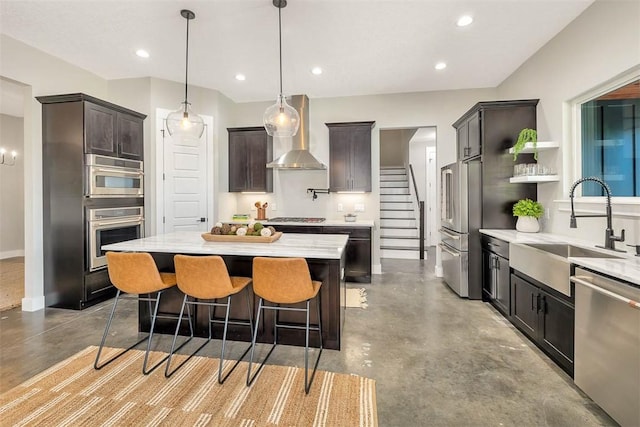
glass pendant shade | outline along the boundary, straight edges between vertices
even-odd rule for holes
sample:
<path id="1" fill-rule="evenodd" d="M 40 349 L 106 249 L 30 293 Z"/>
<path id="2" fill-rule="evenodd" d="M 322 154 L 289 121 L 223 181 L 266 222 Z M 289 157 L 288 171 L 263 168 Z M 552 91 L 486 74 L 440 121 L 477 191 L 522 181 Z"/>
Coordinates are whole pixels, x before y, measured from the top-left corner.
<path id="1" fill-rule="evenodd" d="M 204 131 L 204 123 L 202 117 L 192 111 L 190 103 L 188 101 L 188 69 L 189 47 L 189 21 L 195 18 L 195 13 L 186 9 L 182 9 L 179 14 L 186 20 L 186 32 L 185 77 L 185 88 L 184 99 L 179 108 L 168 115 L 166 119 L 166 126 L 169 133 L 174 139 L 181 141 L 190 141 L 198 142 Z"/>
<path id="2" fill-rule="evenodd" d="M 177 110 L 169 114 L 166 119 L 166 126 L 169 133 L 173 138 L 178 138 L 183 141 L 191 140 L 198 141 L 203 133 L 204 127 L 204 123 L 202 118 L 191 110 L 190 103 L 184 101 Z"/>
<path id="3" fill-rule="evenodd" d="M 285 98 L 281 93 L 277 98 L 276 103 L 266 109 L 263 118 L 263 123 L 268 135 L 276 137 L 293 137 L 298 131 L 300 123 L 300 116 L 298 112 L 286 102 Z"/>

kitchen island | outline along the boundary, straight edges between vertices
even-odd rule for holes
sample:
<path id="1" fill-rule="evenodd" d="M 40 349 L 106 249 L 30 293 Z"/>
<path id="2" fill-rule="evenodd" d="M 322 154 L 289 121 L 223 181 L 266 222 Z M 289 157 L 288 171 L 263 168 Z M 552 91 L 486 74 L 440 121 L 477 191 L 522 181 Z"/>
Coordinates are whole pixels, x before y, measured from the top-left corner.
<path id="1" fill-rule="evenodd" d="M 185 231 L 159 235 L 102 246 L 102 250 L 137 252 L 150 252 L 161 271 L 174 271 L 173 258 L 174 254 L 201 255 L 218 255 L 222 256 L 231 275 L 252 277 L 252 261 L 255 256 L 280 257 L 302 257 L 306 259 L 313 279 L 324 282 L 320 292 L 323 340 L 324 348 L 339 350 L 341 333 L 343 327 L 346 290 L 343 273 L 348 235 L 320 234 L 293 234 L 285 233 L 274 243 L 228 242 L 207 242 L 201 236 L 201 232 Z M 160 312 L 179 315 L 183 297 L 177 287 L 166 291 L 162 298 Z M 267 311 L 261 316 L 259 342 L 273 342 L 273 311 Z M 278 331 L 278 343 L 304 346 L 304 331 L 285 329 Z M 208 336 L 207 315 L 205 310 L 195 306 L 195 335 L 203 337 Z M 241 321 L 248 317 L 243 294 L 232 297 L 231 317 Z M 229 325 L 229 339 L 250 341 L 251 334 L 248 327 Z M 139 308 L 139 329 L 143 331 L 149 330 L 149 309 L 147 304 L 141 302 Z M 286 323 L 304 324 L 304 316 L 296 311 L 280 314 L 279 322 Z M 157 330 L 162 333 L 174 333 L 175 321 L 158 318 Z M 188 327 L 185 321 L 180 334 L 188 334 Z M 221 328 L 214 327 L 214 337 L 219 337 Z M 311 311 L 311 323 L 316 322 L 315 309 Z M 311 333 L 311 345 L 317 345 L 317 338 Z M 253 296 L 253 310 L 257 305 L 257 297 Z"/>

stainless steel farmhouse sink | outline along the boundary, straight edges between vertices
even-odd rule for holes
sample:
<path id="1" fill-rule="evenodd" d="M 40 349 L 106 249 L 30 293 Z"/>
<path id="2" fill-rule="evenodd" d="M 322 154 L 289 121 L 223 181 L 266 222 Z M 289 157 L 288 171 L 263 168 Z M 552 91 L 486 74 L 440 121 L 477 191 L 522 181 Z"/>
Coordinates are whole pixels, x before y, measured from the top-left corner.
<path id="1" fill-rule="evenodd" d="M 559 244 L 548 244 L 526 244 L 526 246 L 544 251 L 564 258 L 575 257 L 602 258 L 621 258 L 614 254 L 599 251 L 567 244 L 557 243 Z"/>
<path id="2" fill-rule="evenodd" d="M 510 267 L 521 272 L 566 295 L 571 297 L 570 272 L 570 266 L 569 257 L 611 258 L 622 258 L 615 254 L 572 245 L 563 243 L 533 243 L 529 244 L 511 243 L 510 248 Z"/>

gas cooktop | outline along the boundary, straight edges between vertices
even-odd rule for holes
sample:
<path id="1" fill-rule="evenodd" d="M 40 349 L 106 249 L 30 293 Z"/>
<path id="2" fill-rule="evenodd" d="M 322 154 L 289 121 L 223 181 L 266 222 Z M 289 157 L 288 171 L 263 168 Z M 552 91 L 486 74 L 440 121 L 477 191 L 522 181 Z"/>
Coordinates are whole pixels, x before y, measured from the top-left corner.
<path id="1" fill-rule="evenodd" d="M 272 222 L 292 222 L 313 223 L 320 223 L 325 221 L 325 218 L 315 217 L 274 217 L 276 218 L 271 218 L 267 221 Z"/>

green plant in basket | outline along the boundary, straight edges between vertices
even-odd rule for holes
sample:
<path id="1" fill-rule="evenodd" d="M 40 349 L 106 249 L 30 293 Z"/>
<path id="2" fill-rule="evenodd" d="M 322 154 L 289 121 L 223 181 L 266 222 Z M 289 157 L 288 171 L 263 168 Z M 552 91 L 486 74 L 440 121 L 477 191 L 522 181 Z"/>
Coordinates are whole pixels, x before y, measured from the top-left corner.
<path id="1" fill-rule="evenodd" d="M 530 199 L 522 199 L 514 204 L 513 209 L 513 215 L 517 217 L 525 216 L 529 216 L 534 217 L 537 219 L 541 217 L 544 213 L 544 209 L 541 203 L 534 201 Z"/>
<path id="2" fill-rule="evenodd" d="M 533 129 L 526 128 L 521 130 L 521 131 L 516 142 L 512 148 L 513 148 L 514 161 L 516 161 L 518 154 L 524 149 L 527 142 L 532 142 L 534 151 L 534 159 L 537 160 L 538 159 L 537 144 L 537 130 Z"/>

